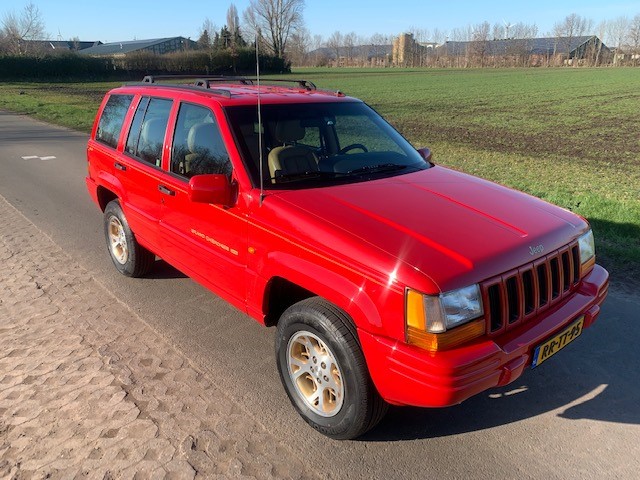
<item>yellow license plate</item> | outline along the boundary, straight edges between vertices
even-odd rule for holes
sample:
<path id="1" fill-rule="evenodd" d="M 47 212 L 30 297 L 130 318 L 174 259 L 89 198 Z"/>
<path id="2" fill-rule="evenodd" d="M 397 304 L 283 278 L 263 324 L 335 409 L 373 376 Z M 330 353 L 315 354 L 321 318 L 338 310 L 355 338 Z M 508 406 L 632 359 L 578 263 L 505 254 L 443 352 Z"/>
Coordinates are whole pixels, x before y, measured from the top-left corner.
<path id="1" fill-rule="evenodd" d="M 583 316 L 552 338 L 537 346 L 533 354 L 532 368 L 536 367 L 558 352 L 579 336 L 582 332 L 584 320 L 584 316 Z"/>

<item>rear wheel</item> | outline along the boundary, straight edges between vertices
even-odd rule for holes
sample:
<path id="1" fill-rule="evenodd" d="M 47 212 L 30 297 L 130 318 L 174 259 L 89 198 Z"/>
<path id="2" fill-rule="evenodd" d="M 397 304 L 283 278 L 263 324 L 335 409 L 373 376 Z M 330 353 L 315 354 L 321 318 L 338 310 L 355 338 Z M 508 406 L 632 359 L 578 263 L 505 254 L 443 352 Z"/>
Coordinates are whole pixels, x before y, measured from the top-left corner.
<path id="1" fill-rule="evenodd" d="M 107 204 L 104 213 L 104 232 L 109 252 L 112 260 L 117 270 L 124 275 L 132 277 L 139 277 L 145 275 L 152 267 L 155 261 L 155 255 L 151 252 L 139 244 L 130 228 L 122 210 L 118 200 L 113 200 Z"/>
<path id="2" fill-rule="evenodd" d="M 336 439 L 350 439 L 358 437 L 375 426 L 386 413 L 387 405 L 377 392 L 370 379 L 354 326 L 346 313 L 320 298 L 310 298 L 297 303 L 285 311 L 279 321 L 276 342 L 277 365 L 283 385 L 293 405 L 307 423 L 323 434 Z"/>

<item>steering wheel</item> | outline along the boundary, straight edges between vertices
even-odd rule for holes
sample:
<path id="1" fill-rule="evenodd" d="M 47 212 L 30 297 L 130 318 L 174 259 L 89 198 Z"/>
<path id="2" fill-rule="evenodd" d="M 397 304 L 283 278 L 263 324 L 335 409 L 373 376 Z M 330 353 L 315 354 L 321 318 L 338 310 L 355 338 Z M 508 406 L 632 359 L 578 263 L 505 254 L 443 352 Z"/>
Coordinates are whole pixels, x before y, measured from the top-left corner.
<path id="1" fill-rule="evenodd" d="M 357 143 L 354 144 L 351 144 L 339 150 L 338 154 L 341 155 L 346 153 L 354 149 L 360 149 L 367 154 L 368 150 L 364 145 Z"/>

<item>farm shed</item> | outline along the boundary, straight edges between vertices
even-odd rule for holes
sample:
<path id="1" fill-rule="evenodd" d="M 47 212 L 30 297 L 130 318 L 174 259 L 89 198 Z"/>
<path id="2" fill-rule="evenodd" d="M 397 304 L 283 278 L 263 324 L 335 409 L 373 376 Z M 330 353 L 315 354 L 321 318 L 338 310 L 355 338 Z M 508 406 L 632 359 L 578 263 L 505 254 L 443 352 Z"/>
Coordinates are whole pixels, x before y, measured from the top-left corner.
<path id="1" fill-rule="evenodd" d="M 133 53 L 146 52 L 157 54 L 164 54 L 196 49 L 197 45 L 195 41 L 182 37 L 172 37 L 166 38 L 106 43 L 89 48 L 80 51 L 80 53 L 93 56 L 122 56 Z"/>
<path id="2" fill-rule="evenodd" d="M 450 41 L 446 42 L 437 48 L 437 53 L 442 56 L 452 56 L 481 55 L 489 57 L 516 55 L 526 55 L 535 58 L 545 58 L 560 57 L 565 60 L 582 60 L 599 51 L 601 55 L 611 54 L 609 49 L 597 36 L 578 36 L 576 37 L 553 37 L 522 39 L 481 40 L 464 42 Z"/>

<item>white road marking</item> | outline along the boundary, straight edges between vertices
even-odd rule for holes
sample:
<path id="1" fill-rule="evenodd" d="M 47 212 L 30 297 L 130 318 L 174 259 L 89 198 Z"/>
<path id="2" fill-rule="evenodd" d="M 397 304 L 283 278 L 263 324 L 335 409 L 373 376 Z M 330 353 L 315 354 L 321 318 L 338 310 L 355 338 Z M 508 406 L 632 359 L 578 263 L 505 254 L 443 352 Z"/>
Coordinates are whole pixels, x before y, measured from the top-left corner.
<path id="1" fill-rule="evenodd" d="M 56 159 L 56 157 L 54 156 L 41 156 L 31 155 L 29 156 L 22 156 L 21 158 L 24 160 L 41 159 L 39 160 L 44 161 Z"/>

